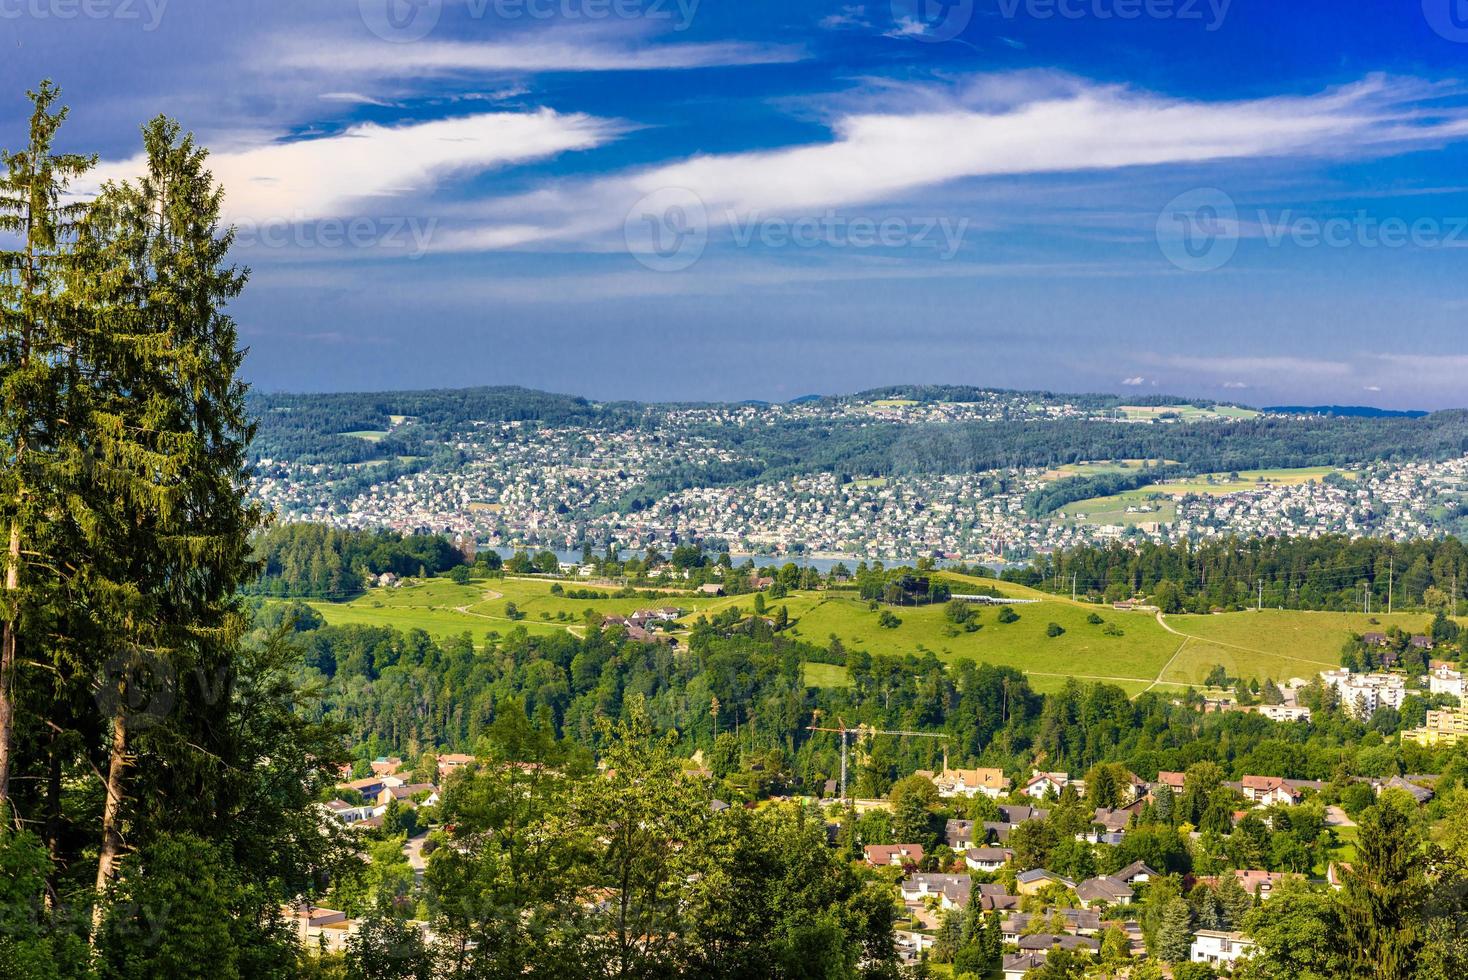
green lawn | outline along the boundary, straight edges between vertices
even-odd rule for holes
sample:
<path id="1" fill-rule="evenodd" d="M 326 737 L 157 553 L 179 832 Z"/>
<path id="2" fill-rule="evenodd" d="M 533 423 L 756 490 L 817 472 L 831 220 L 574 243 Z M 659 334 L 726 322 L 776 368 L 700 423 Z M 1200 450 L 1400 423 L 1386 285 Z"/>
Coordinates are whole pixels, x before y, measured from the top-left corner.
<path id="1" fill-rule="evenodd" d="M 380 430 L 360 430 L 340 433 L 343 437 L 356 438 L 373 443 L 382 441 L 390 433 Z"/>

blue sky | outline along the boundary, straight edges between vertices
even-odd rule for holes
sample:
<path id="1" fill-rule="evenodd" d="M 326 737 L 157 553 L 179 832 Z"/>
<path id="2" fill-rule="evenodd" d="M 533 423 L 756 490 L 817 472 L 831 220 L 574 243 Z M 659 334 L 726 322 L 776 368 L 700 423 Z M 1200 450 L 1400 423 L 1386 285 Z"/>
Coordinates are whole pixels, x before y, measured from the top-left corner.
<path id="1" fill-rule="evenodd" d="M 0 145 L 16 145 L 26 116 L 24 89 L 52 76 L 74 109 L 64 143 L 101 154 L 98 179 L 133 173 L 139 122 L 166 111 L 210 144 L 254 282 L 237 306 L 252 381 L 268 390 L 329 390 L 515 383 L 600 397 L 659 399 L 778 399 L 906 382 L 1177 393 L 1258 403 L 1332 402 L 1427 408 L 1468 405 L 1468 86 L 1468 0 L 1354 4 L 1309 0 L 881 0 L 857 2 L 706 0 L 0 0 Z"/>

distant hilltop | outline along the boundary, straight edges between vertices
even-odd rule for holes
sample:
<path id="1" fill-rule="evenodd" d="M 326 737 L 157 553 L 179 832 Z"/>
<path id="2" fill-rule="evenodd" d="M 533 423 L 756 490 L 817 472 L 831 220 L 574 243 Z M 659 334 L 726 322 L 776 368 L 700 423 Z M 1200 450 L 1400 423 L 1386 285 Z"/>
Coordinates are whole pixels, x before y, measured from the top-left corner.
<path id="1" fill-rule="evenodd" d="M 1405 410 L 1390 410 L 1367 406 L 1273 406 L 1262 410 L 1269 413 L 1366 418 L 1405 418 L 1414 419 L 1427 417 L 1430 413 L 1425 411 Z"/>

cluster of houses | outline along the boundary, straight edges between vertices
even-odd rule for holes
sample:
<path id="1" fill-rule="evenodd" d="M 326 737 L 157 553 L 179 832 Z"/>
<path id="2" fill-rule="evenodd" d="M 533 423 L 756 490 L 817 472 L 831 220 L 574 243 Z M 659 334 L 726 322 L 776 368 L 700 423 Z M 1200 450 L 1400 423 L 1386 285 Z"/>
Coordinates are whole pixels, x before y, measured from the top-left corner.
<path id="1" fill-rule="evenodd" d="M 1141 888 L 1159 875 L 1140 860 L 1110 873 L 1077 882 L 1046 868 L 1015 868 L 1015 851 L 1007 846 L 1011 832 L 1027 822 L 1046 819 L 1050 811 L 1034 805 L 998 802 L 998 819 L 980 822 L 951 818 L 944 826 L 943 842 L 955 857 L 953 863 L 938 871 L 918 870 L 933 865 L 923 846 L 914 842 L 866 846 L 863 859 L 872 867 L 904 869 L 896 889 L 913 919 L 932 930 L 941 912 L 964 909 L 976 901 L 983 912 L 1001 912 L 1004 940 L 1015 948 L 1003 961 L 1006 980 L 1014 980 L 1041 966 L 1052 949 L 1082 949 L 1099 952 L 1099 936 L 1113 924 L 1128 934 L 1136 954 L 1144 947 L 1136 922 L 1103 919 L 1106 914 L 1134 903 Z M 1063 773 L 1037 771 L 1015 792 L 1000 769 L 945 769 L 939 773 L 921 771 L 946 798 L 985 796 L 1013 801 L 1027 795 L 1037 801 L 1052 799 L 1068 786 L 1083 794 L 1085 785 Z M 1183 772 L 1162 771 L 1151 783 L 1133 776 L 1122 786 L 1123 804 L 1115 808 L 1096 808 L 1091 828 L 1077 838 L 1093 843 L 1121 844 L 1136 814 L 1165 787 L 1179 795 L 1185 791 L 1187 777 Z M 1233 815 L 1240 821 L 1253 808 L 1297 805 L 1326 786 L 1323 782 L 1246 774 L 1239 781 L 1223 783 L 1249 805 Z M 1224 970 L 1255 947 L 1242 933 L 1202 929 L 1194 935 L 1190 959 Z M 1254 869 L 1228 871 L 1255 900 L 1266 901 L 1290 874 Z M 1378 794 L 1388 789 L 1404 790 L 1421 805 L 1431 800 L 1434 777 L 1363 779 Z M 1056 885 L 1072 894 L 1076 908 L 1052 908 L 1031 916 L 1020 911 L 1025 898 L 1043 894 Z M 913 959 L 932 944 L 932 933 L 915 930 L 899 935 L 901 950 Z M 1218 885 L 1218 877 L 1198 877 L 1191 884 Z M 1333 865 L 1331 882 L 1335 884 L 1337 871 Z"/>
<path id="2" fill-rule="evenodd" d="M 1360 720 L 1368 719 L 1379 708 L 1401 709 L 1409 692 L 1407 676 L 1397 672 L 1356 672 L 1343 668 L 1321 672 L 1321 680 L 1339 694 L 1344 711 Z M 1452 696 L 1462 703 L 1468 690 L 1464 673 L 1451 661 L 1430 661 L 1425 681 L 1428 694 Z M 1403 738 L 1425 745 L 1455 745 L 1461 733 L 1458 710 L 1432 713 L 1441 717 Z M 1412 636 L 1409 642 L 1425 650 L 1433 649 L 1433 640 L 1426 636 Z M 1388 642 L 1384 633 L 1367 633 L 1362 640 L 1370 646 Z M 1382 653 L 1383 662 L 1390 655 Z"/>
<path id="3" fill-rule="evenodd" d="M 449 773 L 474 761 L 473 755 L 446 754 L 438 757 L 438 782 L 413 782 L 411 774 L 405 773 L 403 760 L 395 757 L 382 757 L 371 762 L 372 775 L 339 783 L 337 788 L 339 796 L 321 805 L 328 817 L 343 826 L 360 830 L 372 830 L 380 828 L 389 805 L 395 802 L 401 807 L 410 809 L 436 805 L 440 798 L 439 786 Z"/>
<path id="4" fill-rule="evenodd" d="M 252 493 L 285 521 L 311 521 L 349 528 L 431 529 L 497 545 L 575 549 L 584 541 L 617 544 L 629 550 L 690 540 L 718 539 L 740 552 L 777 553 L 798 545 L 810 552 L 892 560 L 939 552 L 979 560 L 1005 553 L 1033 554 L 1128 536 L 1165 539 L 1340 534 L 1430 538 L 1445 529 L 1440 513 L 1468 480 L 1468 458 L 1433 463 L 1394 463 L 1353 474 L 1352 481 L 1250 484 L 1232 492 L 1181 497 L 1155 515 L 1139 504 L 1122 520 L 1064 513 L 1037 519 L 1024 509 L 1024 496 L 1057 476 L 1043 467 L 954 475 L 912 474 L 854 482 L 831 474 L 811 474 L 739 488 L 691 487 L 668 494 L 634 515 L 612 506 L 659 474 L 678 468 L 713 468 L 752 461 L 739 449 L 707 435 L 710 425 L 775 426 L 810 417 L 850 418 L 847 406 L 823 405 L 806 410 L 787 406 L 662 408 L 654 424 L 617 430 L 599 426 L 469 421 L 443 440 L 462 462 L 395 474 L 364 488 L 359 467 L 262 458 L 255 469 Z M 1023 405 L 998 394 L 1005 405 L 963 407 L 957 417 L 1050 420 L 1099 414 L 1062 404 Z M 952 422 L 931 403 L 888 409 L 871 402 L 856 409 L 864 421 L 886 417 L 908 424 L 937 417 Z"/>
<path id="5" fill-rule="evenodd" d="M 603 627 L 620 627 L 625 630 L 627 638 L 635 642 L 648 643 L 660 643 L 670 646 L 677 646 L 677 638 L 660 631 L 661 626 L 675 622 L 683 614 L 683 610 L 675 607 L 661 607 L 655 609 L 639 610 L 628 616 L 611 615 L 603 617 Z"/>

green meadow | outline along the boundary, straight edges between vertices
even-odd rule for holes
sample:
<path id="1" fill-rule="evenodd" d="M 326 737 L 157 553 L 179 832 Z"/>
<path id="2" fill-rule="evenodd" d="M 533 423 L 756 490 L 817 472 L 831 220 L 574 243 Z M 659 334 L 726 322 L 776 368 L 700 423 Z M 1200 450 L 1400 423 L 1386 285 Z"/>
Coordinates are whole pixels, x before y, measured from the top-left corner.
<path id="1" fill-rule="evenodd" d="M 1157 617 L 1057 598 L 1016 584 L 944 574 L 956 591 L 987 586 L 1017 599 L 1041 599 L 1037 604 L 1012 606 L 1019 620 L 1001 624 L 998 607 L 974 606 L 974 632 L 951 623 L 942 604 L 891 609 L 901 623 L 892 629 L 879 624 L 880 613 L 850 590 L 797 592 L 778 600 L 767 599 L 768 608 L 787 607 L 793 637 L 823 647 L 836 635 L 848 648 L 876 655 L 932 654 L 947 664 L 964 658 L 1025 670 L 1037 691 L 1056 690 L 1072 678 L 1110 682 L 1134 694 L 1153 688 L 1174 691 L 1201 684 L 1214 665 L 1222 664 L 1231 676 L 1280 680 L 1305 678 L 1338 665 L 1340 649 L 1351 634 L 1397 626 L 1409 632 L 1424 632 L 1430 620 L 1423 614 L 1376 615 L 1268 610 L 1205 616 Z M 685 610 L 683 624 L 733 607 L 752 614 L 754 596 L 716 597 L 669 593 L 666 599 L 633 598 L 577 599 L 551 593 L 551 580 L 509 578 L 480 580 L 461 586 L 440 578 L 397 589 L 376 589 L 348 603 L 311 602 L 329 623 L 420 629 L 436 637 L 505 633 L 517 626 L 542 635 L 567 630 L 580 635 L 587 611 L 623 615 L 662 604 Z M 808 684 L 833 688 L 847 683 L 845 668 L 815 662 L 805 666 Z M 610 594 L 611 587 L 562 582 L 565 590 L 589 589 Z M 1103 618 L 1102 625 L 1087 622 L 1092 613 Z M 1049 636 L 1051 623 L 1064 632 Z M 510 618 L 511 603 L 522 617 Z"/>

